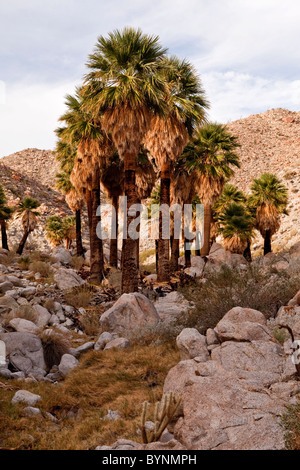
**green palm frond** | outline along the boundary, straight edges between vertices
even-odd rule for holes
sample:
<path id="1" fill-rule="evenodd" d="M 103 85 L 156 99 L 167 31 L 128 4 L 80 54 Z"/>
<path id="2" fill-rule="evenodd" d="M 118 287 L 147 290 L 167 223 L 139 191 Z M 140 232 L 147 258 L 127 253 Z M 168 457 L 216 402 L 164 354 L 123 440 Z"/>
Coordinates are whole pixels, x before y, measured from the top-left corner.
<path id="1" fill-rule="evenodd" d="M 253 183 L 251 187 L 251 194 L 249 198 L 249 203 L 253 206 L 257 208 L 263 204 L 269 204 L 273 205 L 275 209 L 277 209 L 279 213 L 283 213 L 287 214 L 286 210 L 288 202 L 288 189 L 280 181 L 276 175 L 269 173 L 264 173 L 258 179 L 254 179 Z"/>
<path id="2" fill-rule="evenodd" d="M 165 84 L 158 72 L 159 66 L 166 52 L 161 46 L 158 37 L 143 34 L 141 29 L 125 28 L 121 31 L 115 30 L 106 37 L 100 36 L 97 42 L 93 53 L 89 57 L 87 65 L 91 71 L 86 75 L 84 93 L 90 110 L 96 115 L 102 114 L 106 109 L 130 104 L 133 108 L 144 106 L 156 108 L 163 105 L 162 94 L 165 90 Z"/>

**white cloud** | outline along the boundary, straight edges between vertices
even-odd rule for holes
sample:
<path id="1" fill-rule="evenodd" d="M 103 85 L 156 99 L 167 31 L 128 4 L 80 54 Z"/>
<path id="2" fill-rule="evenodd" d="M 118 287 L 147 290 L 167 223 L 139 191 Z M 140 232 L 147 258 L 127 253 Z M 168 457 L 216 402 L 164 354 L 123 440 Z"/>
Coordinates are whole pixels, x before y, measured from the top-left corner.
<path id="1" fill-rule="evenodd" d="M 54 149 L 56 138 L 54 131 L 59 125 L 58 120 L 59 116 L 64 112 L 64 98 L 67 93 L 73 93 L 75 87 L 75 83 L 51 84 L 28 84 L 9 86 L 6 87 L 6 98 L 5 103 L 0 105 L 0 126 L 1 130 L 0 153 L 0 158 L 4 156 L 26 148 Z"/>
<path id="2" fill-rule="evenodd" d="M 219 73 L 221 72 L 212 72 L 202 76 L 203 85 L 211 102 L 211 108 L 209 114 L 211 120 L 215 120 L 223 123 L 249 116 L 249 114 L 260 113 L 272 108 L 285 108 L 294 111 L 299 110 L 300 96 L 300 80 L 275 80 L 233 72 Z"/>
<path id="3" fill-rule="evenodd" d="M 2 74 L 0 80 L 6 80 L 6 103 L 1 105 L 1 81 L 0 86 L 0 122 L 2 134 L 0 144 L 0 156 L 28 147 L 53 148 L 55 140 L 53 131 L 57 125 L 57 119 L 64 110 L 64 94 L 73 92 L 75 83 L 80 81 L 88 53 L 92 51 L 98 35 L 129 25 L 141 28 L 145 33 L 158 34 L 162 43 L 173 54 L 188 58 L 195 66 L 201 76 L 211 107 L 210 115 L 212 119 L 225 122 L 276 107 L 299 110 L 300 68 L 300 5 L 299 0 L 191 0 L 112 0 L 108 2 L 101 0 L 71 0 L 42 2 L 34 0 L 12 0 L 1 3 L 0 36 L 0 46 Z"/>

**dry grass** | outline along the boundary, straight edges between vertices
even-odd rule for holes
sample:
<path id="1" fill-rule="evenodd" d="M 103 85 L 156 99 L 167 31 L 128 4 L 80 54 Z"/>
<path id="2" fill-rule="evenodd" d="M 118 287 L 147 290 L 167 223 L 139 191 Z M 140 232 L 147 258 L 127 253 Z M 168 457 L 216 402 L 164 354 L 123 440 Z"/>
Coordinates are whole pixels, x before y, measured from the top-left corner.
<path id="1" fill-rule="evenodd" d="M 60 362 L 63 355 L 68 353 L 70 345 L 66 338 L 62 335 L 51 330 L 45 330 L 40 334 L 40 338 L 42 342 L 44 354 L 44 357 L 48 372 L 54 365 L 59 365 Z"/>
<path id="2" fill-rule="evenodd" d="M 70 264 L 76 271 L 80 271 L 84 263 L 84 258 L 80 256 L 73 256 L 70 262 Z"/>
<path id="3" fill-rule="evenodd" d="M 31 305 L 24 305 L 19 307 L 17 311 L 13 312 L 5 313 L 1 315 L 1 323 L 6 329 L 8 326 L 10 321 L 14 318 L 19 318 L 24 319 L 30 321 L 34 323 L 37 319 L 37 315 L 35 311 L 33 309 Z"/>
<path id="4" fill-rule="evenodd" d="M 82 308 L 80 307 L 86 308 L 89 304 L 91 301 L 93 297 L 93 287 L 86 285 L 85 285 L 71 289 L 64 294 L 64 298 L 68 305 L 70 305 L 76 308 Z"/>
<path id="5" fill-rule="evenodd" d="M 164 381 L 167 373 L 179 360 L 178 352 L 170 345 L 160 345 L 147 347 L 135 346 L 125 351 L 90 352 L 83 356 L 78 367 L 62 382 L 57 385 L 46 383 L 27 383 L 2 381 L 6 384 L 13 385 L 14 391 L 0 387 L 0 447 L 13 448 L 18 446 L 22 449 L 67 449 L 93 449 L 98 445 L 108 445 L 120 438 L 140 440 L 136 433 L 140 422 L 143 401 L 154 403 L 161 399 Z M 23 405 L 10 405 L 12 397 L 17 390 L 23 388 L 41 395 L 43 399 L 38 405 L 43 413 L 50 412 L 60 421 L 57 425 L 45 418 L 41 419 L 22 417 Z M 119 410 L 121 418 L 115 422 L 101 420 L 108 410 Z M 67 415 L 71 411 L 75 419 Z"/>
<path id="6" fill-rule="evenodd" d="M 52 272 L 52 269 L 49 263 L 42 261 L 33 261 L 29 266 L 29 270 L 36 274 L 37 273 L 38 273 L 44 278 L 49 278 Z"/>
<path id="7" fill-rule="evenodd" d="M 79 319 L 82 330 L 86 335 L 91 336 L 95 336 L 100 333 L 100 329 L 101 329 L 99 320 L 101 315 L 104 312 L 98 307 L 96 308 L 92 308 L 85 311 L 87 312 L 82 315 L 81 315 Z"/>

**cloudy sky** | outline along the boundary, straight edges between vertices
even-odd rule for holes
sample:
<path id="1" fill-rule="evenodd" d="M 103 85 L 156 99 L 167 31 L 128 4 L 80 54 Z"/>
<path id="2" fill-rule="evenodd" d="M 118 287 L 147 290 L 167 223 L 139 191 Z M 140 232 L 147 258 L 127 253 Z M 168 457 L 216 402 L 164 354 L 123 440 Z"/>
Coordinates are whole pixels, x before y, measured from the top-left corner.
<path id="1" fill-rule="evenodd" d="M 211 104 L 210 119 L 224 123 L 273 108 L 281 107 L 296 111 L 300 111 L 300 0 L 73 0 L 0 0 L 0 157 L 30 147 L 52 149 L 55 144 L 54 130 L 57 126 L 57 120 L 64 110 L 64 97 L 66 93 L 72 93 L 86 71 L 85 62 L 99 35 L 106 35 L 109 31 L 127 26 L 139 27 L 146 33 L 159 35 L 162 43 L 171 53 L 190 60 L 196 66 Z"/>

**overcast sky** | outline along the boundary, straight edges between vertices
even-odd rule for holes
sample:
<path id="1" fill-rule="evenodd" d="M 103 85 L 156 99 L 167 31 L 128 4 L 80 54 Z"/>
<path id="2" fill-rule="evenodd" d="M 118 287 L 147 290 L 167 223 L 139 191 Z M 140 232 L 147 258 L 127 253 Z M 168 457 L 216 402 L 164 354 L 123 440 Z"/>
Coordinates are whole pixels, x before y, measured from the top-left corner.
<path id="1" fill-rule="evenodd" d="M 64 110 L 64 97 L 66 93 L 72 93 L 86 71 L 85 66 L 88 54 L 92 52 L 97 37 L 125 26 L 139 27 L 146 33 L 159 35 L 162 45 L 168 48 L 170 53 L 189 60 L 196 66 L 211 105 L 209 119 L 224 123 L 273 108 L 283 107 L 295 111 L 300 111 L 300 0 L 102 0 L 0 0 L 0 157 L 30 147 L 53 149 L 55 144 L 54 130 L 58 125 L 57 120 Z"/>

